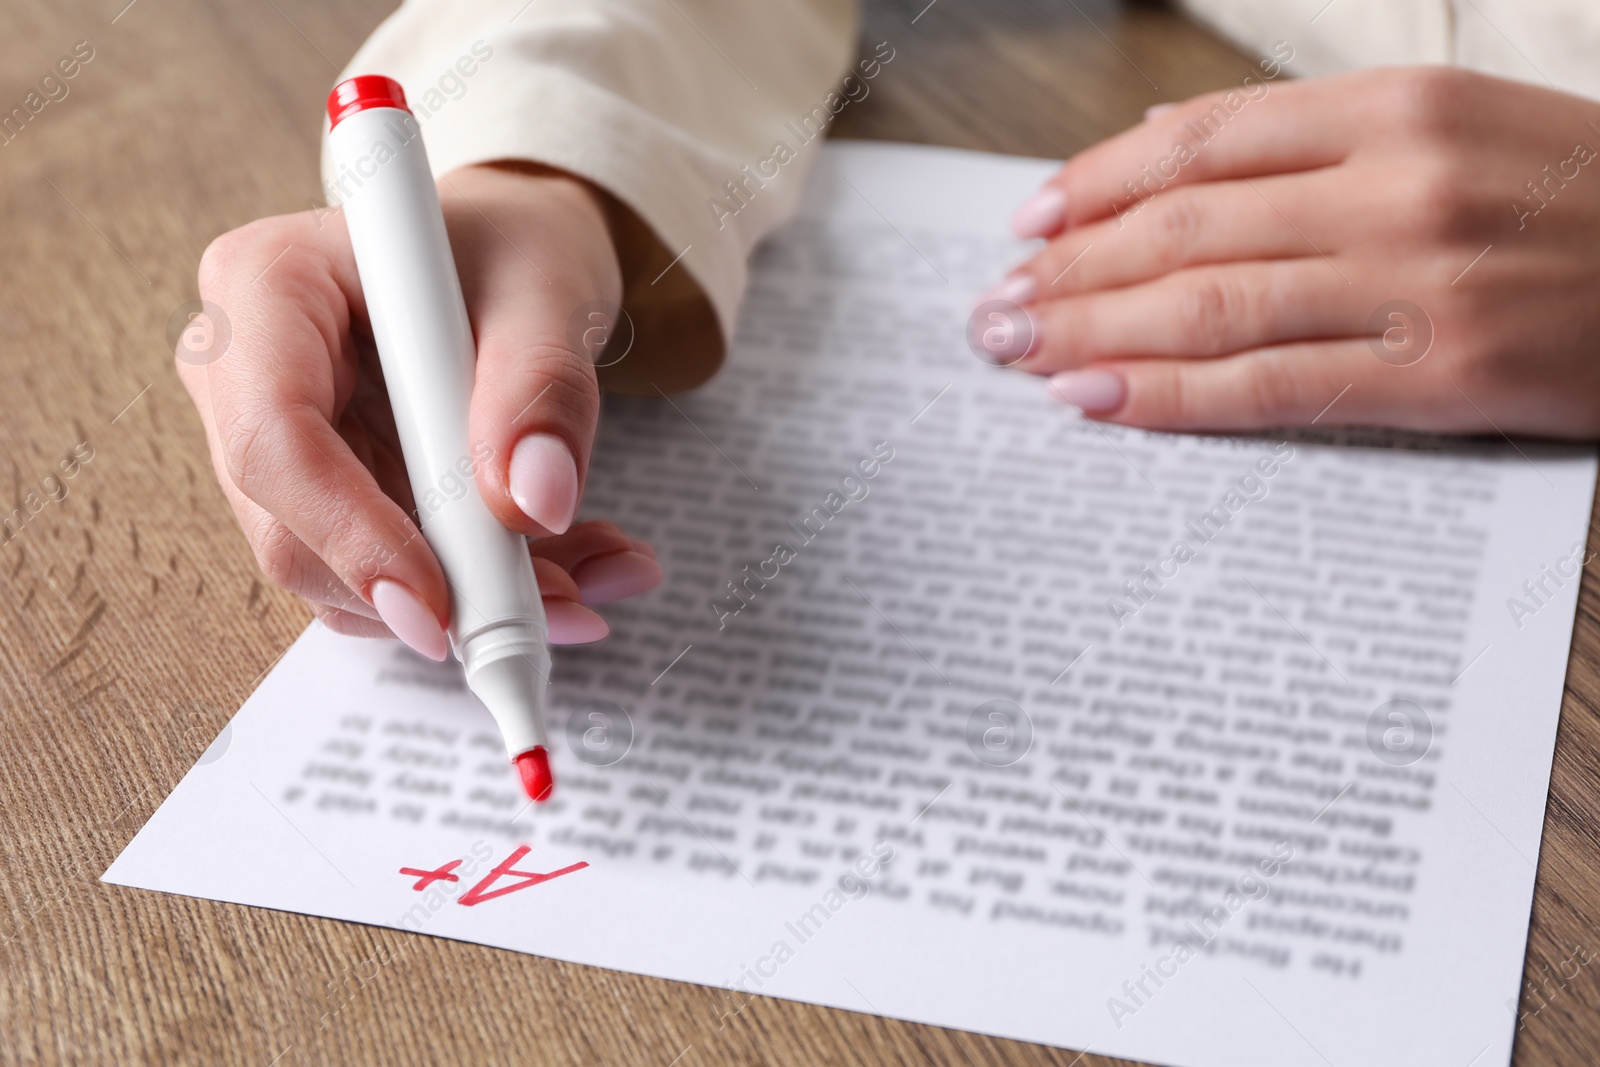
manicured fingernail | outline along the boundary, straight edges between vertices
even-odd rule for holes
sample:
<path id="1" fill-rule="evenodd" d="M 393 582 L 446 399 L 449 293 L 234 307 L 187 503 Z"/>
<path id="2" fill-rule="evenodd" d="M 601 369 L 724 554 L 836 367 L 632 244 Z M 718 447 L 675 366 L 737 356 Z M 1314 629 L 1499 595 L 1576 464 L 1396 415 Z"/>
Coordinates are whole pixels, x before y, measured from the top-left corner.
<path id="1" fill-rule="evenodd" d="M 1033 299 L 1037 291 L 1037 285 L 1031 274 L 1020 273 L 1009 276 L 983 295 L 977 303 L 981 304 L 993 301 L 1003 301 L 1018 305 L 1026 304 Z"/>
<path id="2" fill-rule="evenodd" d="M 1144 114 L 1145 120 L 1150 120 L 1174 108 L 1177 104 L 1170 103 L 1160 103 L 1147 108 Z"/>
<path id="3" fill-rule="evenodd" d="M 509 470 L 509 490 L 514 501 L 522 511 L 551 534 L 564 533 L 571 524 L 577 504 L 578 480 L 576 463 L 565 442 L 552 434 L 534 433 L 523 437 L 514 448 Z"/>
<path id="4" fill-rule="evenodd" d="M 1020 238 L 1031 238 L 1047 236 L 1060 228 L 1065 219 L 1066 193 L 1056 186 L 1046 186 L 1031 197 L 1018 208 L 1012 217 L 1011 226 L 1015 235 Z"/>
<path id="5" fill-rule="evenodd" d="M 1058 400 L 1078 408 L 1085 413 L 1101 413 L 1116 410 L 1125 402 L 1127 391 L 1126 384 L 1121 375 L 1105 370 L 1081 370 L 1058 373 L 1049 379 L 1049 388 Z"/>
<path id="6" fill-rule="evenodd" d="M 600 640 L 609 634 L 609 626 L 601 616 L 582 605 L 569 600 L 551 599 L 544 602 L 550 639 L 553 644 L 570 645 L 591 643 Z"/>
<path id="7" fill-rule="evenodd" d="M 619 551 L 585 561 L 573 573 L 572 577 L 579 587 L 586 603 L 610 603 L 643 593 L 659 585 L 663 576 L 662 569 L 655 559 L 636 551 Z"/>
<path id="8" fill-rule="evenodd" d="M 436 616 L 412 590 L 398 581 L 380 577 L 372 583 L 369 591 L 374 607 L 382 620 L 397 637 L 419 654 L 436 661 L 443 661 L 449 653 L 448 639 Z"/>

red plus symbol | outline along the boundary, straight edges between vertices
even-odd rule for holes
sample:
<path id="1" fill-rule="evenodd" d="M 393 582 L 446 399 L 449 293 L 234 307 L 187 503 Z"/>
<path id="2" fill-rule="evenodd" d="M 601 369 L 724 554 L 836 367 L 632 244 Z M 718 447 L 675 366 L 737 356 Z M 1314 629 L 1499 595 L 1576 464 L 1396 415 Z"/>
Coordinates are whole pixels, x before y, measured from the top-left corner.
<path id="1" fill-rule="evenodd" d="M 419 879 L 412 888 L 417 891 L 422 891 L 435 881 L 459 882 L 459 877 L 451 873 L 463 860 L 457 859 L 436 869 L 428 870 L 406 867 L 400 868 L 399 873 Z"/>

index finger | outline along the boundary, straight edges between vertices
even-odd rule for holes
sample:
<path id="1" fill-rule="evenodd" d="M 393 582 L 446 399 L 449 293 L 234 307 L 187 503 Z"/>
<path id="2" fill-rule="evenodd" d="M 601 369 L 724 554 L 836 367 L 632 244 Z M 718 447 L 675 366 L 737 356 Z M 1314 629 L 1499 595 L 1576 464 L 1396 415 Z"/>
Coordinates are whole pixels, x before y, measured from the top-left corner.
<path id="1" fill-rule="evenodd" d="M 1352 105 L 1353 88 L 1345 77 L 1297 82 L 1250 76 L 1238 87 L 1200 96 L 1174 105 L 1142 123 L 1074 156 L 1018 211 L 1013 226 L 1022 237 L 1051 236 L 1064 228 L 1119 215 L 1174 185 L 1222 179 L 1238 179 L 1314 169 L 1342 162 L 1371 123 L 1366 109 Z"/>
<path id="2" fill-rule="evenodd" d="M 372 604 L 397 633 L 415 635 L 430 614 L 440 631 L 426 627 L 428 652 L 439 651 L 449 613 L 448 590 L 440 564 L 403 508 L 385 493 L 333 425 L 353 387 L 353 368 L 347 360 L 349 299 L 354 267 L 337 243 L 343 231 L 322 235 L 309 229 L 309 220 L 290 217 L 253 230 L 237 231 L 203 261 L 201 292 L 226 310 L 234 324 L 234 340 L 225 357 L 203 368 L 220 457 L 233 484 L 319 556 L 342 582 Z M 256 284 L 270 265 L 276 284 Z M 389 617 L 401 609 L 408 615 L 399 626 Z"/>

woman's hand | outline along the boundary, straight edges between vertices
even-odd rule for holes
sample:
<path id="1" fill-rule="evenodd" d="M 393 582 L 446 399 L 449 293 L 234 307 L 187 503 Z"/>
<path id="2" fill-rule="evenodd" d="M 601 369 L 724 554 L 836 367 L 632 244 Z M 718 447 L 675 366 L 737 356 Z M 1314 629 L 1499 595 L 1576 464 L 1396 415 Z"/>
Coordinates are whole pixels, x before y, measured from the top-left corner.
<path id="1" fill-rule="evenodd" d="M 1017 367 L 1051 377 L 1052 392 L 1097 419 L 1166 430 L 1243 430 L 1313 422 L 1593 438 L 1600 429 L 1600 102 L 1448 68 L 1405 68 L 1301 82 L 1268 83 L 1153 110 L 1145 123 L 1076 156 L 1016 214 L 1019 236 L 1048 238 L 1046 246 L 988 295 L 1025 306 L 1036 332 L 1031 348 Z"/>
<path id="2" fill-rule="evenodd" d="M 178 346 L 177 368 L 204 424 L 216 475 L 266 575 L 306 600 L 324 623 L 343 633 L 398 636 L 419 653 L 441 660 L 447 653 L 448 594 L 443 571 L 411 517 L 415 512 L 342 213 L 326 210 L 263 219 L 221 236 L 204 253 L 199 274 L 201 298 L 223 310 L 231 327 L 232 343 L 213 359 Z M 478 365 L 470 418 L 472 456 L 462 457 L 490 510 L 509 528 L 534 536 L 534 563 L 555 643 L 581 643 L 605 636 L 606 623 L 580 602 L 601 603 L 644 592 L 661 581 L 653 550 L 605 522 L 573 525 L 599 408 L 593 361 L 569 335 L 574 311 L 594 300 L 617 306 L 622 282 L 600 195 L 576 179 L 533 167 L 468 167 L 440 179 L 440 196 L 478 347 Z M 460 486 L 440 486 L 444 507 Z"/>

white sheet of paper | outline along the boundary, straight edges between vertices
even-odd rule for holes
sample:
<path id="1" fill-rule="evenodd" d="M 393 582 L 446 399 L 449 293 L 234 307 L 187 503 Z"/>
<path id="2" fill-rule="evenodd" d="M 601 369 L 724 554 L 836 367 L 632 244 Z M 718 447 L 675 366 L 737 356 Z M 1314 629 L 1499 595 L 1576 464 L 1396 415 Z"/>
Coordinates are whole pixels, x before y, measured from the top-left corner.
<path id="1" fill-rule="evenodd" d="M 1398 447 L 1151 435 L 1088 424 L 1048 397 L 1040 380 L 980 364 L 963 340 L 970 301 L 1025 249 L 1002 236 L 1006 212 L 1050 172 L 1049 163 L 859 143 L 823 153 L 798 220 L 761 249 L 731 365 L 711 386 L 685 398 L 608 401 L 586 507 L 659 546 L 667 584 L 639 602 L 610 607 L 611 639 L 556 654 L 556 800 L 534 811 L 524 800 L 488 718 L 451 668 L 425 663 L 398 646 L 308 629 L 104 876 L 112 883 L 396 927 L 578 962 L 728 988 L 721 1025 L 753 992 L 1174 1065 L 1505 1064 L 1510 1053 L 1541 827 L 1595 470 L 1593 449 L 1424 442 Z M 537 884 L 507 874 L 471 906 L 459 899 L 523 843 L 532 847 L 515 869 L 542 874 L 588 864 Z M 432 869 L 460 859 L 455 878 L 420 889 L 399 868 Z"/>

